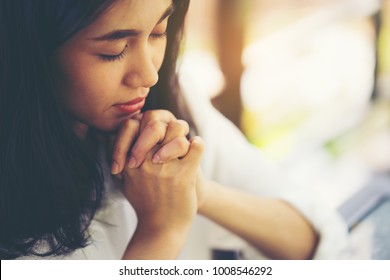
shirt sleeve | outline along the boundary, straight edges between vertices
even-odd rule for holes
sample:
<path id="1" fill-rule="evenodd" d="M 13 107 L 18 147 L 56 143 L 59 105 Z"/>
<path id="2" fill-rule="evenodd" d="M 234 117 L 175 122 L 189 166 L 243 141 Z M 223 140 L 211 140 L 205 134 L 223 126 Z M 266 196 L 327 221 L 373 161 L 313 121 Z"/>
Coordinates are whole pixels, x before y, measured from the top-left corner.
<path id="1" fill-rule="evenodd" d="M 228 120 L 214 108 L 207 97 L 197 94 L 192 90 L 186 90 L 185 97 L 200 135 L 205 140 L 205 151 L 202 163 L 202 170 L 206 178 L 211 179 L 223 185 L 236 188 L 254 195 L 279 198 L 287 202 L 294 207 L 309 221 L 321 237 L 314 256 L 315 259 L 336 259 L 346 250 L 348 242 L 347 228 L 340 215 L 324 201 L 311 189 L 294 183 L 282 169 L 265 158 L 259 149 L 250 144 L 239 130 Z M 239 238 L 216 226 L 210 242 L 211 246 L 225 249 L 229 246 L 239 249 L 248 256 L 261 258 L 261 255 L 255 256 L 256 251 Z"/>

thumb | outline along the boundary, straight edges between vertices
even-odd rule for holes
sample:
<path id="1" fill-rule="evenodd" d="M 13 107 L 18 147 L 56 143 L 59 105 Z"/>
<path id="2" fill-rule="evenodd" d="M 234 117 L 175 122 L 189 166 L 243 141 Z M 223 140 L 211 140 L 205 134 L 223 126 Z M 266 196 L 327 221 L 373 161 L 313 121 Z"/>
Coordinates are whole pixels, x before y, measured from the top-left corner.
<path id="1" fill-rule="evenodd" d="M 197 168 L 200 164 L 201 160 L 204 150 L 204 142 L 202 138 L 198 136 L 195 136 L 188 141 L 190 141 L 190 145 L 189 150 L 185 157 L 182 158 L 181 162 L 185 165 L 189 165 L 193 166 Z"/>

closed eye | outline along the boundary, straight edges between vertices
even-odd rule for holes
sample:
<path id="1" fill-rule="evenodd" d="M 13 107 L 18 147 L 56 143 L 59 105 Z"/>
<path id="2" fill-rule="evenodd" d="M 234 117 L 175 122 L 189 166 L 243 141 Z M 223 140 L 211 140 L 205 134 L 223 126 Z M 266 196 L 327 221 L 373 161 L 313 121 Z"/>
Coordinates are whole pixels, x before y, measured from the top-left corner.
<path id="1" fill-rule="evenodd" d="M 112 55 L 103 54 L 99 54 L 99 57 L 104 61 L 116 61 L 121 59 L 125 56 L 128 46 L 127 44 L 124 49 L 118 54 Z"/>
<path id="2" fill-rule="evenodd" d="M 155 39 L 163 39 L 167 37 L 167 32 L 163 32 L 165 33 L 154 33 L 150 34 L 150 38 Z"/>

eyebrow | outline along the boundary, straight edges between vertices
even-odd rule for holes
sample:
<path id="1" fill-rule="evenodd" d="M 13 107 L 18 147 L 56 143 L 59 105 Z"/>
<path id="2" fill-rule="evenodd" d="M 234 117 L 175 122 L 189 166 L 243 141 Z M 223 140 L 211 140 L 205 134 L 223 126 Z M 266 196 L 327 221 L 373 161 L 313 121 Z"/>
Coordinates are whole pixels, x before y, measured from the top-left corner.
<path id="1" fill-rule="evenodd" d="M 114 30 L 104 35 L 98 37 L 92 38 L 91 39 L 91 40 L 100 41 L 113 41 L 118 40 L 129 37 L 138 35 L 142 33 L 141 31 L 133 29 L 124 29 L 122 30 Z M 172 1 L 169 7 L 168 7 L 160 18 L 157 23 L 157 25 L 159 24 L 167 18 L 172 15 L 175 10 L 175 7 L 173 2 Z"/>

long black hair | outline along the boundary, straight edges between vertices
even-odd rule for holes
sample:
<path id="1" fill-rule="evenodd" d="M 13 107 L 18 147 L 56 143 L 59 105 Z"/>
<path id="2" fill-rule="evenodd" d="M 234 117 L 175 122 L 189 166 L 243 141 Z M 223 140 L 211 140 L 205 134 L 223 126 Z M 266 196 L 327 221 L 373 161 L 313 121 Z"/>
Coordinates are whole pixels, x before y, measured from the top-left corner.
<path id="1" fill-rule="evenodd" d="M 75 134 L 58 96 L 53 75 L 52 56 L 59 47 L 79 31 L 90 24 L 116 0 L 0 0 L 0 204 L 0 259 L 10 259 L 30 255 L 43 256 L 64 254 L 88 245 L 88 227 L 101 203 L 103 195 L 103 174 L 96 156 Z M 157 94 L 150 94 L 147 108 L 166 108 L 180 115 L 184 111 L 178 109 L 178 87 L 176 75 L 176 63 L 185 15 L 189 4 L 189 0 L 172 0 L 176 8 L 168 23 L 168 43 L 159 81 L 153 90 Z"/>

